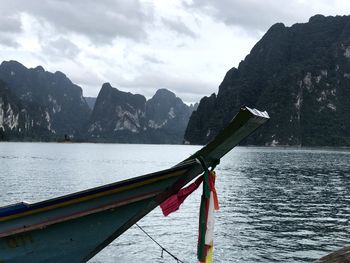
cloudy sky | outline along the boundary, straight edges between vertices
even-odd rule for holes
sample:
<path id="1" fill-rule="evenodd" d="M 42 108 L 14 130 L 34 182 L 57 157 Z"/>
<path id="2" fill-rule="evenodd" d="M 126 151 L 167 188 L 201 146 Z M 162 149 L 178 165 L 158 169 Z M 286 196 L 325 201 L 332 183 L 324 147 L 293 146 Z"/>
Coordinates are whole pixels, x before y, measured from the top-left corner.
<path id="1" fill-rule="evenodd" d="M 97 96 L 102 83 L 109 82 L 118 89 L 142 94 L 150 98 L 158 88 L 169 88 L 187 103 L 199 101 L 201 97 L 208 95 L 216 91 L 226 72 L 232 67 L 236 67 L 271 25 L 277 22 L 282 22 L 287 26 L 297 23 L 305 23 L 313 14 L 336 15 L 350 14 L 350 1 L 345 0 L 189 0 L 77 0 L 0 0 L 0 60 L 16 60 L 28 67 L 43 66 L 46 70 L 54 72 L 58 70 L 63 72 L 75 83 L 83 88 L 85 96 Z"/>

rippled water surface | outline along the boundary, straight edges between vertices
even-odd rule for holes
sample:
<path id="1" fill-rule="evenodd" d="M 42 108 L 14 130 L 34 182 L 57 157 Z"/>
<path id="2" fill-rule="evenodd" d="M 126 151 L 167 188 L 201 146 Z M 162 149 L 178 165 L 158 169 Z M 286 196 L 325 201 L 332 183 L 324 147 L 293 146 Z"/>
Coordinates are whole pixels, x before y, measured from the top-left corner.
<path id="1" fill-rule="evenodd" d="M 217 169 L 217 187 L 221 208 L 216 214 L 214 257 L 214 262 L 310 262 L 319 257 L 350 243 L 350 152 L 346 150 L 309 150 L 270 148 L 240 148 L 235 149 L 223 159 Z M 33 202 L 151 172 L 170 167 L 196 151 L 200 147 L 192 146 L 104 144 L 7 143 L 0 143 L 0 206 L 24 200 Z M 185 262 L 196 262 L 196 251 L 200 190 L 188 198 L 179 211 L 164 218 L 158 208 L 138 223 L 159 242 Z M 161 250 L 136 227 L 132 227 L 89 262 L 175 262 L 166 254 L 161 258 Z"/>

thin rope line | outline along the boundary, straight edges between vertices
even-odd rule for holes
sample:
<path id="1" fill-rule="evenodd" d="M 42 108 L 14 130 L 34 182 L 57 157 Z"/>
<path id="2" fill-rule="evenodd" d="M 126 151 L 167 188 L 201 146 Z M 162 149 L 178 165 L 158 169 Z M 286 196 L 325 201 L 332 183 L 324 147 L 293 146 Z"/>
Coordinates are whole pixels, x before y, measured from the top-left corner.
<path id="1" fill-rule="evenodd" d="M 161 254 L 163 258 L 163 253 L 164 251 L 172 257 L 178 262 L 183 263 L 184 263 L 186 262 L 182 261 L 170 252 L 159 243 L 151 236 L 140 226 L 136 223 L 135 225 L 144 233 L 156 244 L 162 249 L 162 254 Z"/>

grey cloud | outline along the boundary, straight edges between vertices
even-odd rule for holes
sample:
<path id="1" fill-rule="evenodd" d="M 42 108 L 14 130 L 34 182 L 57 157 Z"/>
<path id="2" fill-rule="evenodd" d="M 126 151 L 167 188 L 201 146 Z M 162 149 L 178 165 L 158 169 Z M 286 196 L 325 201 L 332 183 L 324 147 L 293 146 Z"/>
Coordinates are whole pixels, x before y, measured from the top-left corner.
<path id="1" fill-rule="evenodd" d="M 173 20 L 162 18 L 162 20 L 163 24 L 167 26 L 170 29 L 181 35 L 183 35 L 188 36 L 192 38 L 196 38 L 196 34 L 191 30 L 178 18 L 177 20 Z"/>
<path id="2" fill-rule="evenodd" d="M 65 57 L 72 58 L 76 57 L 79 53 L 80 51 L 78 47 L 73 43 L 69 40 L 63 37 L 59 37 L 59 38 L 52 40 L 48 41 L 44 46 L 43 44 L 43 52 L 48 56 L 57 58 L 63 58 Z"/>
<path id="3" fill-rule="evenodd" d="M 197 10 L 208 15 L 212 16 L 216 19 L 228 25 L 239 26 L 250 31 L 266 31 L 269 27 L 278 22 L 282 22 L 288 25 L 302 21 L 309 16 L 310 10 L 312 16 L 312 4 L 307 2 L 291 1 L 269 0 L 262 1 L 260 0 L 223 0 L 219 1 L 201 0 L 193 0 L 191 4 L 183 4 L 191 9 Z"/>
<path id="4" fill-rule="evenodd" d="M 164 64 L 164 62 L 156 57 L 152 55 L 144 55 L 142 56 L 145 61 L 155 64 Z"/>
<path id="5" fill-rule="evenodd" d="M 18 16 L 11 15 L 7 15 L 5 11 L 0 8 L 0 43 L 1 45 L 10 47 L 15 48 L 19 46 L 19 44 L 16 40 L 17 35 L 22 29 L 22 25 L 20 20 Z"/>
<path id="6" fill-rule="evenodd" d="M 19 47 L 19 43 L 14 39 L 15 37 L 11 35 L 11 36 L 0 33 L 0 45 L 6 46 L 8 47 L 15 48 Z"/>
<path id="7" fill-rule="evenodd" d="M 22 28 L 21 27 L 21 22 L 18 16 L 9 16 L 0 11 L 0 32 L 16 33 L 21 32 Z"/>
<path id="8" fill-rule="evenodd" d="M 153 8 L 151 4 L 141 3 L 137 0 L 123 0 L 119 1 L 109 0 L 98 1 L 90 0 L 37 0 L 33 1 L 13 0 L 6 0 L 1 2 L 0 9 L 4 9 L 5 5 L 7 10 L 13 14 L 18 14 L 25 13 L 37 19 L 43 23 L 48 23 L 61 32 L 72 32 L 84 35 L 90 39 L 95 43 L 110 43 L 115 37 L 123 37 L 138 40 L 145 37 L 147 24 L 153 22 Z"/>

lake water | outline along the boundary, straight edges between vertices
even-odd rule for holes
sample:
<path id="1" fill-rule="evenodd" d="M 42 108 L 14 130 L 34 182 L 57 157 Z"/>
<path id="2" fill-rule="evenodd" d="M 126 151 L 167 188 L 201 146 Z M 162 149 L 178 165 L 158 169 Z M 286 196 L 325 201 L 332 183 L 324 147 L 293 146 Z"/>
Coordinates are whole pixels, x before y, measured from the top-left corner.
<path id="1" fill-rule="evenodd" d="M 238 147 L 225 156 L 217 168 L 217 189 L 221 208 L 216 214 L 214 256 L 214 262 L 309 262 L 350 243 L 350 150 L 310 150 L 271 148 L 250 148 Z M 24 200 L 33 202 L 151 172 L 170 167 L 198 150 L 198 146 L 103 144 L 12 143 L 0 143 L 0 206 Z M 160 243 L 184 262 L 196 262 L 196 253 L 200 189 L 185 201 L 180 210 L 165 218 L 158 207 L 138 223 Z M 138 228 L 134 226 L 88 262 L 177 262 L 165 254 L 161 259 L 161 250 Z"/>

